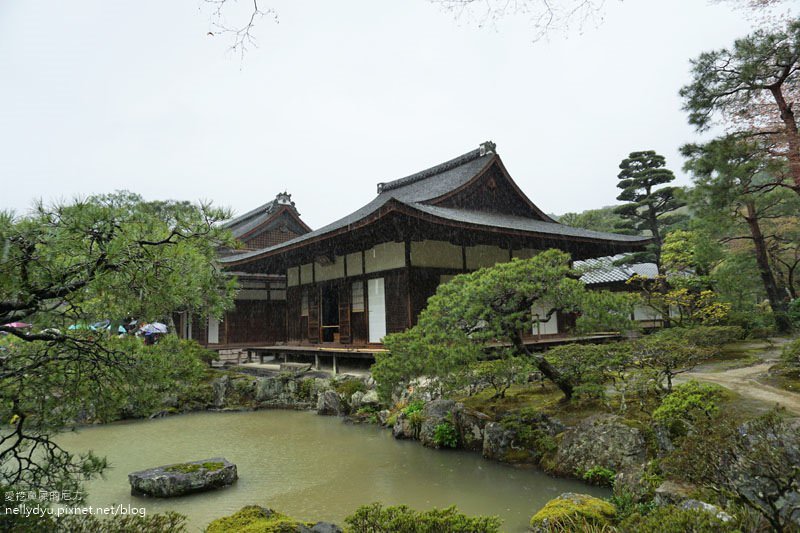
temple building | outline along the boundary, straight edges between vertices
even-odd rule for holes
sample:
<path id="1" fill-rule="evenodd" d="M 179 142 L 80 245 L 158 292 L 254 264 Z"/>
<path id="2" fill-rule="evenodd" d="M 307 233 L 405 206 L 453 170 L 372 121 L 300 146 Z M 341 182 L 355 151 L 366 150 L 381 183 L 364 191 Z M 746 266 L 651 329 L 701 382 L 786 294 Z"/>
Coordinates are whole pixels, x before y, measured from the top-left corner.
<path id="1" fill-rule="evenodd" d="M 257 281 L 262 296 L 255 300 L 237 300 L 237 309 L 220 324 L 210 324 L 203 335 L 192 335 L 211 347 L 240 345 L 257 342 L 289 346 L 355 350 L 359 347 L 378 347 L 386 334 L 405 330 L 416 323 L 416 318 L 438 286 L 456 275 L 517 258 L 529 258 L 540 251 L 554 247 L 569 252 L 575 261 L 641 250 L 649 242 L 647 238 L 598 232 L 563 225 L 550 218 L 521 191 L 506 169 L 492 142 L 485 142 L 476 149 L 431 168 L 397 180 L 377 184 L 377 196 L 365 206 L 320 229 L 308 232 L 287 195 L 279 195 L 269 208 L 264 206 L 227 223 L 249 250 L 226 254 L 219 261 L 221 267 L 239 276 L 245 295 L 252 295 Z M 555 316 L 547 323 L 539 324 L 532 335 L 557 335 L 565 331 L 565 317 Z"/>

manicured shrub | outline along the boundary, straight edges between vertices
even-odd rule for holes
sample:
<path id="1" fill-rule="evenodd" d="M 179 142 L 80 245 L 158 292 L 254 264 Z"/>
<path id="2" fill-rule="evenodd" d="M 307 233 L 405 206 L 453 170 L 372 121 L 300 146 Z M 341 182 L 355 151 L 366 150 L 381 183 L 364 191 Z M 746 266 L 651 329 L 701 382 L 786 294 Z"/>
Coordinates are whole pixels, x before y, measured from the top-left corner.
<path id="1" fill-rule="evenodd" d="M 565 493 L 549 502 L 531 518 L 530 525 L 532 529 L 556 532 L 565 531 L 581 531 L 585 529 L 575 529 L 575 525 L 586 526 L 595 530 L 611 526 L 616 515 L 616 510 L 614 506 L 606 501 L 589 495 L 573 493 Z"/>
<path id="2" fill-rule="evenodd" d="M 700 348 L 716 348 L 744 338 L 745 334 L 744 329 L 738 326 L 695 326 L 693 327 L 680 327 L 664 329 L 654 334 L 655 337 L 671 339 L 687 343 Z"/>
<path id="3" fill-rule="evenodd" d="M 303 531 L 302 526 L 309 528 L 315 524 L 296 520 L 267 508 L 253 505 L 244 507 L 232 515 L 213 520 L 206 528 L 206 533 L 291 533 Z"/>
<path id="4" fill-rule="evenodd" d="M 420 512 L 403 505 L 398 506 L 384 507 L 378 502 L 360 507 L 351 515 L 345 519 L 350 533 L 495 533 L 500 531 L 501 520 L 495 516 L 484 516 L 470 517 L 461 513 L 454 507 L 443 509 L 436 509 Z"/>
<path id="5" fill-rule="evenodd" d="M 717 385 L 692 380 L 684 384 L 676 386 L 674 390 L 663 399 L 661 405 L 653 411 L 653 418 L 664 425 L 669 431 L 672 437 L 680 437 L 686 435 L 693 425 L 700 419 L 707 420 L 713 417 L 718 411 L 718 405 L 724 396 L 724 389 Z"/>
<path id="6" fill-rule="evenodd" d="M 655 507 L 648 514 L 633 513 L 619 524 L 618 529 L 623 533 L 720 533 L 738 531 L 732 522 L 727 523 L 716 517 L 713 513 L 700 510 L 687 510 L 673 506 Z"/>

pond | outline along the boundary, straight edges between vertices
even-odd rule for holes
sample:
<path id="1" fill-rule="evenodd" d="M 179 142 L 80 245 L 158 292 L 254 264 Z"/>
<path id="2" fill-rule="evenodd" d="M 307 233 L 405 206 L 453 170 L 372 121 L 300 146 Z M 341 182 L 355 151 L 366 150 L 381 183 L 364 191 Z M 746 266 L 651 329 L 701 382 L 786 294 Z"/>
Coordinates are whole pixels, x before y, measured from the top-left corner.
<path id="1" fill-rule="evenodd" d="M 609 492 L 577 481 L 551 478 L 536 470 L 520 469 L 485 460 L 478 453 L 429 450 L 416 442 L 395 440 L 389 431 L 373 426 L 344 424 L 340 418 L 319 416 L 309 412 L 273 410 L 252 412 L 200 413 L 147 421 L 128 422 L 85 428 L 58 436 L 58 442 L 72 452 L 91 450 L 108 458 L 110 465 L 105 477 L 88 483 L 88 505 L 101 506 L 120 504 L 146 508 L 148 514 L 173 510 L 188 516 L 191 531 L 201 531 L 214 518 L 233 513 L 245 505 L 256 504 L 272 508 L 299 519 L 332 521 L 343 525 L 343 519 L 361 505 L 377 501 L 390 505 L 406 504 L 418 510 L 456 505 L 467 514 L 496 514 L 504 520 L 503 531 L 525 531 L 531 514 L 561 492 L 574 491 L 604 496 Z M 166 464 L 209 458 L 220 455 L 237 464 L 240 478 L 231 488 L 165 500 L 130 496 L 127 473 Z"/>

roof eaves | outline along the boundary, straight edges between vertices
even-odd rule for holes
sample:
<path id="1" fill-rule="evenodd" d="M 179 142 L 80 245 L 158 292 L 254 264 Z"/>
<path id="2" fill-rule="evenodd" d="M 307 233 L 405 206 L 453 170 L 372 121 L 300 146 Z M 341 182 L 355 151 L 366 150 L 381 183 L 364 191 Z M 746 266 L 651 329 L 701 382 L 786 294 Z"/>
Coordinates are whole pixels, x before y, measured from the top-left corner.
<path id="1" fill-rule="evenodd" d="M 377 190 L 378 194 L 403 187 L 453 169 L 479 158 L 489 153 L 495 153 L 496 145 L 490 141 L 481 144 L 480 147 L 450 160 L 430 168 L 396 180 L 378 183 Z"/>

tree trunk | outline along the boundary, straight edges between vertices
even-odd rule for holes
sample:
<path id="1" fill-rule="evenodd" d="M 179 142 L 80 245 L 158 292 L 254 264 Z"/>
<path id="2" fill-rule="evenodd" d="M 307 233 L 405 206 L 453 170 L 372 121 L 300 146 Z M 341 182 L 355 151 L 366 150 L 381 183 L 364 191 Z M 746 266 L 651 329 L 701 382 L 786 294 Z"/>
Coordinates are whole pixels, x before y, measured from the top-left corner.
<path id="1" fill-rule="evenodd" d="M 781 290 L 776 281 L 770 265 L 765 240 L 760 227 L 754 200 L 745 203 L 747 213 L 745 217 L 753 240 L 758 268 L 771 307 L 774 314 L 777 328 L 782 333 L 790 331 L 791 327 L 787 317 L 788 305 L 786 301 L 786 292 Z"/>
<path id="2" fill-rule="evenodd" d="M 780 116 L 786 128 L 786 138 L 789 152 L 787 156 L 790 173 L 794 184 L 793 189 L 796 193 L 800 194 L 800 134 L 794 113 L 791 107 L 786 101 L 781 90 L 781 86 L 776 86 L 769 89 L 777 104 L 780 112 Z"/>
<path id="3" fill-rule="evenodd" d="M 539 353 L 533 353 L 526 347 L 519 333 L 514 333 L 512 337 L 512 342 L 517 350 L 528 357 L 542 374 L 556 385 L 564 393 L 566 401 L 572 398 L 574 389 L 573 385 L 562 375 L 560 371 L 547 361 L 543 355 Z"/>

